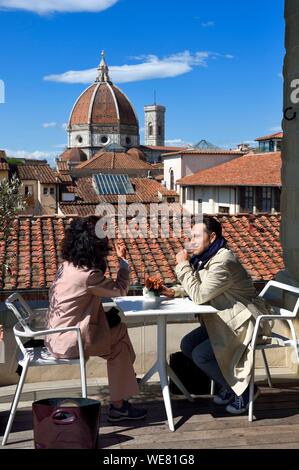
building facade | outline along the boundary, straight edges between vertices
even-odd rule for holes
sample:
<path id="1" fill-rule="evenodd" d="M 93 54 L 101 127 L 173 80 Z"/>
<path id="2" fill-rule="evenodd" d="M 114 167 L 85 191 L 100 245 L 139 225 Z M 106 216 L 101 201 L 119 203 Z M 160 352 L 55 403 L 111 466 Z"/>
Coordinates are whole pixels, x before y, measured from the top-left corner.
<path id="1" fill-rule="evenodd" d="M 272 214 L 280 212 L 281 186 L 281 153 L 248 154 L 220 165 L 215 166 L 185 177 L 175 182 L 180 188 L 180 201 L 184 208 L 193 214 L 204 213 L 212 214 L 267 213 Z"/>

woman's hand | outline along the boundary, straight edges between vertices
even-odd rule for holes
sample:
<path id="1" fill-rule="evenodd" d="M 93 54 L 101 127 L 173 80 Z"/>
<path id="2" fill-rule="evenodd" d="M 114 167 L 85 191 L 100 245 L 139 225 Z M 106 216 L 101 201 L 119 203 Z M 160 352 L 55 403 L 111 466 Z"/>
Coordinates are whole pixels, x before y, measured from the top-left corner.
<path id="1" fill-rule="evenodd" d="M 127 251 L 125 245 L 118 242 L 116 244 L 116 253 L 118 257 L 119 258 L 126 259 L 127 255 Z"/>
<path id="2" fill-rule="evenodd" d="M 187 250 L 183 249 L 185 250 L 180 251 L 176 256 L 176 260 L 177 264 L 179 264 L 181 263 L 189 260 L 189 255 L 187 251 Z"/>
<path id="3" fill-rule="evenodd" d="M 161 294 L 169 298 L 173 298 L 175 297 L 175 293 L 174 289 L 168 288 L 165 286 L 164 285 L 161 291 Z"/>

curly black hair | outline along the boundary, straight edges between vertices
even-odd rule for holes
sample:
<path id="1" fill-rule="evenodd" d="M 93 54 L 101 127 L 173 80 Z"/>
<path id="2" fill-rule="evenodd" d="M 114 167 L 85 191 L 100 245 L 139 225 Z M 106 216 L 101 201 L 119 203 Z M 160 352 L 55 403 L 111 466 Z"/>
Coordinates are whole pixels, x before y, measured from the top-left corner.
<path id="1" fill-rule="evenodd" d="M 96 232 L 96 225 L 99 219 L 95 216 L 91 216 L 84 218 L 77 218 L 72 220 L 69 227 L 66 231 L 61 247 L 63 260 L 70 262 L 76 267 L 85 267 L 91 269 L 95 268 L 105 272 L 107 267 L 106 258 L 109 252 L 109 243 L 107 238 L 102 239 L 97 237 Z"/>

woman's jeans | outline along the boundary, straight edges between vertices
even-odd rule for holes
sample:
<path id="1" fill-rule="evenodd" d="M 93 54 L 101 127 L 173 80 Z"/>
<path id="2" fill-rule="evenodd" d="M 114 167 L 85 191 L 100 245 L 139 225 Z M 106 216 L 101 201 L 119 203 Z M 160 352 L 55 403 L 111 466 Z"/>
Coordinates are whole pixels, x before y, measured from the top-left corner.
<path id="1" fill-rule="evenodd" d="M 230 390 L 230 388 L 222 374 L 213 351 L 213 349 L 205 326 L 201 326 L 188 334 L 181 340 L 181 351 L 188 357 L 210 378 L 223 388 Z"/>

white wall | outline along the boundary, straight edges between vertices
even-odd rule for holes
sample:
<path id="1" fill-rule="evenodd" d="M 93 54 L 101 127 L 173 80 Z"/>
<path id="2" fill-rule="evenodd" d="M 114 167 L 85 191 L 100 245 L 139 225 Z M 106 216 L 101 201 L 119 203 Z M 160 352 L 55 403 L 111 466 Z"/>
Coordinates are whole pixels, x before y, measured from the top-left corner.
<path id="1" fill-rule="evenodd" d="M 166 182 L 166 186 L 169 190 L 170 188 L 170 174 L 171 168 L 174 172 L 174 180 L 175 182 L 182 177 L 182 160 L 181 156 L 174 156 L 172 157 L 161 157 L 164 161 L 164 179 Z"/>
<path id="2" fill-rule="evenodd" d="M 235 189 L 230 187 L 222 187 L 200 186 L 194 186 L 192 187 L 187 187 L 186 202 L 187 203 L 183 204 L 183 199 L 182 194 L 183 188 L 181 188 L 181 196 L 180 200 L 186 210 L 194 214 L 198 214 L 200 210 L 200 205 L 198 201 L 200 198 L 202 201 L 202 212 L 209 214 L 215 214 L 219 213 L 219 206 L 229 207 L 230 214 L 237 214 L 237 208 L 235 198 Z"/>
<path id="3" fill-rule="evenodd" d="M 202 155 L 181 155 L 166 157 L 168 156 L 162 156 L 164 163 L 164 179 L 167 184 L 167 188 L 170 189 L 170 169 L 172 168 L 174 172 L 175 181 L 182 178 L 193 174 L 205 169 L 211 168 L 227 162 L 239 157 L 241 156 L 232 154 L 228 155 Z M 177 189 L 179 190 L 179 186 Z"/>

